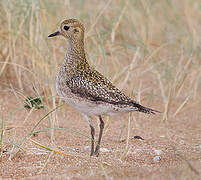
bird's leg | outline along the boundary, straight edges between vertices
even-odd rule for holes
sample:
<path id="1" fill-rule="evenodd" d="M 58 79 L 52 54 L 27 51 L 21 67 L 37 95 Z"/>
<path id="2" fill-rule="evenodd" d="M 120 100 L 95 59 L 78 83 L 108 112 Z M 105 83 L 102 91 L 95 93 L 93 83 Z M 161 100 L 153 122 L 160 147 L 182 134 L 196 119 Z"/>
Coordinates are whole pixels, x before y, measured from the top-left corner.
<path id="1" fill-rule="evenodd" d="M 90 124 L 91 132 L 91 151 L 90 156 L 93 156 L 94 154 L 94 139 L 95 131 L 94 127 Z"/>
<path id="2" fill-rule="evenodd" d="M 101 138 L 102 140 L 102 135 L 104 127 L 104 121 L 103 121 L 101 116 L 99 116 L 100 124 L 100 130 L 99 134 L 98 141 L 94 154 L 95 155 L 98 157 L 100 148 Z"/>
<path id="3" fill-rule="evenodd" d="M 94 128 L 91 120 L 90 117 L 84 114 L 82 114 L 84 118 L 88 121 L 91 131 L 91 151 L 90 156 L 93 156 L 94 154 L 94 143 L 95 129 Z"/>

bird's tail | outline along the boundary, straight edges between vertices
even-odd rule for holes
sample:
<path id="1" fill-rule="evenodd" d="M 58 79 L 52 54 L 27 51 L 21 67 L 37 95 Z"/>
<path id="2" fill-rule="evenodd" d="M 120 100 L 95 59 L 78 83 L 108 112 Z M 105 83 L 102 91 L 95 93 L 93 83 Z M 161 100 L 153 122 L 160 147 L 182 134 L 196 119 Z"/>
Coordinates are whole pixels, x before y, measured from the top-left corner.
<path id="1" fill-rule="evenodd" d="M 133 102 L 133 106 L 137 109 L 135 110 L 141 112 L 148 114 L 153 114 L 160 113 L 162 112 L 149 108 L 145 107 L 135 102 Z"/>

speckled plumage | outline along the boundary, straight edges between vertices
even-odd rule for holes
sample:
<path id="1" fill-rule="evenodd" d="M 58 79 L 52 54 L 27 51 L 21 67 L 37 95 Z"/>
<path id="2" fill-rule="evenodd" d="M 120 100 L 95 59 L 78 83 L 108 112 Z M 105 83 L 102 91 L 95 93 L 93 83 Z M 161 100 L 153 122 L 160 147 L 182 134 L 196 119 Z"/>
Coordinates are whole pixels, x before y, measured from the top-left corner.
<path id="1" fill-rule="evenodd" d="M 58 93 L 67 103 L 71 105 L 85 117 L 90 124 L 92 137 L 93 140 L 93 136 L 94 129 L 91 121 L 89 116 L 98 115 L 102 126 L 100 130 L 99 139 L 101 141 L 102 131 L 104 127 L 104 123 L 102 120 L 101 115 L 115 115 L 123 113 L 123 112 L 138 111 L 150 114 L 153 114 L 158 111 L 148 108 L 142 106 L 123 93 L 117 88 L 106 78 L 100 73 L 91 67 L 90 66 L 86 58 L 84 48 L 84 27 L 78 20 L 72 19 L 62 21 L 59 31 L 58 31 L 50 35 L 49 37 L 60 35 L 64 36 L 68 41 L 68 45 L 67 52 L 56 79 L 56 88 Z M 99 140 L 96 149 L 93 153 L 93 141 L 92 144 L 91 155 L 98 154 L 100 146 L 100 142 Z"/>

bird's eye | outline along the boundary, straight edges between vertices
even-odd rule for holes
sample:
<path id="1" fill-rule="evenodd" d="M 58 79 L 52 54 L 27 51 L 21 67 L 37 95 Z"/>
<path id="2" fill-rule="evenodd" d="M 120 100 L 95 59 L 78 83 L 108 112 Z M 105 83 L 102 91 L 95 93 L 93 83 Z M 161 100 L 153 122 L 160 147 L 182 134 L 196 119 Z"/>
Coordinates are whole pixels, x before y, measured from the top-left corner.
<path id="1" fill-rule="evenodd" d="M 71 27 L 65 25 L 63 28 L 65 29 L 63 30 L 69 31 L 67 30 Z"/>

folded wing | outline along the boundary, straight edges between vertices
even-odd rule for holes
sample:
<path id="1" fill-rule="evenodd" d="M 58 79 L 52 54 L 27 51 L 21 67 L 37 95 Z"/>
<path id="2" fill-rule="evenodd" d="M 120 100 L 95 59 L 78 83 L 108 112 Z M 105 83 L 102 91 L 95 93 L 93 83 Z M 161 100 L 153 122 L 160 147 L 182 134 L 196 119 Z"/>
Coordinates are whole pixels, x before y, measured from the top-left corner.
<path id="1" fill-rule="evenodd" d="M 71 89 L 71 92 L 81 97 L 88 99 L 97 103 L 101 103 L 103 102 L 119 106 L 126 107 L 131 107 L 133 110 L 143 112 L 143 113 L 154 114 L 160 111 L 152 110 L 154 109 L 147 108 L 139 104 L 127 96 L 118 89 L 106 78 L 97 71 L 90 71 L 90 70 L 87 72 L 83 72 L 81 71 L 75 74 L 70 81 L 66 82 L 68 87 Z"/>

